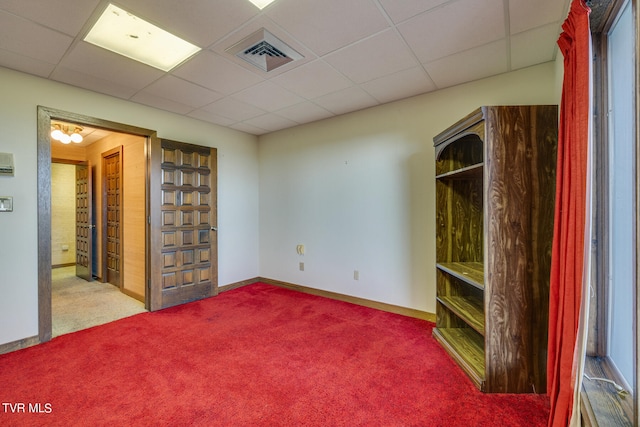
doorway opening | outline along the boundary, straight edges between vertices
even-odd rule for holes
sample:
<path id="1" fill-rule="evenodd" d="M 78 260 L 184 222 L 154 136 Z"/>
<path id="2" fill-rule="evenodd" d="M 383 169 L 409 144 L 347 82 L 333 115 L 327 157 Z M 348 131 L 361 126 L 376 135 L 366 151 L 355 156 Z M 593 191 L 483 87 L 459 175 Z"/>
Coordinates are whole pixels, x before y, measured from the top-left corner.
<path id="1" fill-rule="evenodd" d="M 148 147 L 156 132 L 148 130 L 71 113 L 38 107 L 38 212 L 39 342 L 47 341 L 54 336 L 107 322 L 146 310 L 148 306 L 148 195 Z M 71 225 L 71 235 L 60 237 L 63 227 L 59 227 L 56 210 L 60 197 L 52 192 L 59 190 L 53 180 L 65 166 L 78 170 L 66 174 L 71 177 L 73 189 L 63 190 L 70 194 L 73 211 Z M 81 128 L 86 135 L 82 143 L 64 145 L 50 138 L 52 123 L 67 123 Z M 117 275 L 108 275 L 107 252 L 111 253 L 112 266 L 116 266 Z M 114 174 L 112 160 L 114 152 L 118 152 L 119 172 Z M 122 208 L 129 202 L 127 213 Z M 105 164 L 112 170 L 107 174 Z M 76 173 L 84 167 L 85 173 Z M 109 179 L 112 184 L 108 193 Z M 108 216 L 115 221 L 107 221 Z"/>
<path id="2" fill-rule="evenodd" d="M 52 337 L 105 323 L 145 311 L 145 191 L 144 137 L 55 120 L 51 125 L 58 129 L 76 129 L 83 138 L 79 143 L 63 143 L 51 138 L 52 171 L 51 176 L 52 268 Z M 124 162 L 125 150 L 129 160 Z M 130 269 L 123 269 L 129 263 Z M 129 209 L 125 214 L 124 205 Z"/>

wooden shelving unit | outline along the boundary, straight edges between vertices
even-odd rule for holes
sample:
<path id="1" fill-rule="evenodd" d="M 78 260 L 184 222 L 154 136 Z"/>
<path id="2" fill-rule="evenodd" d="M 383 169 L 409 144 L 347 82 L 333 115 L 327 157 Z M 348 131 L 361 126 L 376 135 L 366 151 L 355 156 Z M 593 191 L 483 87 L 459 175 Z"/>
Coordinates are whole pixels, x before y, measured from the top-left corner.
<path id="1" fill-rule="evenodd" d="M 487 392 L 514 393 L 545 392 L 549 277 L 554 208 L 557 135 L 557 106 L 506 106 L 479 108 L 434 138 L 436 153 L 436 225 L 437 322 L 433 335 L 480 389 Z"/>

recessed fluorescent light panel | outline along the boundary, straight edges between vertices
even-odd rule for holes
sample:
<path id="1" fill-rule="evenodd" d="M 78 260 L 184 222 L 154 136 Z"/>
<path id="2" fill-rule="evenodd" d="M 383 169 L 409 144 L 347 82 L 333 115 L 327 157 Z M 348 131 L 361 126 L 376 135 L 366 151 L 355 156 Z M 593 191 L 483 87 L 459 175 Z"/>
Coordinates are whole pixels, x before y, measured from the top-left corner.
<path id="1" fill-rule="evenodd" d="M 273 2 L 275 0 L 248 0 L 252 3 L 257 7 L 260 9 L 262 9 L 264 8 Z"/>
<path id="2" fill-rule="evenodd" d="M 169 71 L 202 49 L 110 3 L 106 9 L 84 39 L 86 41 L 95 45 L 164 71 Z"/>

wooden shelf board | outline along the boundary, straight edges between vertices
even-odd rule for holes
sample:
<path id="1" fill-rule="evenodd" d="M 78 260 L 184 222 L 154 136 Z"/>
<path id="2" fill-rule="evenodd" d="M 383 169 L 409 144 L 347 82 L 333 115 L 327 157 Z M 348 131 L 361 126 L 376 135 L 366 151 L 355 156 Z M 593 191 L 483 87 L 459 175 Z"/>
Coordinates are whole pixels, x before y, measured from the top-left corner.
<path id="1" fill-rule="evenodd" d="M 474 383 L 480 390 L 484 390 L 485 376 L 485 365 L 483 343 L 481 338 L 469 328 L 433 328 L 433 337 L 439 342 L 455 361 L 467 374 Z"/>
<path id="2" fill-rule="evenodd" d="M 482 178 L 483 174 L 483 163 L 480 163 L 473 165 L 437 175 L 435 179 L 457 179 Z"/>
<path id="3" fill-rule="evenodd" d="M 455 277 L 480 289 L 484 290 L 484 268 L 483 263 L 477 262 L 449 262 L 445 263 L 437 263 L 436 267 L 441 270 Z"/>
<path id="4" fill-rule="evenodd" d="M 470 297 L 458 296 L 440 296 L 436 298 L 439 301 L 477 332 L 483 336 L 485 323 L 484 312 L 482 302 Z"/>

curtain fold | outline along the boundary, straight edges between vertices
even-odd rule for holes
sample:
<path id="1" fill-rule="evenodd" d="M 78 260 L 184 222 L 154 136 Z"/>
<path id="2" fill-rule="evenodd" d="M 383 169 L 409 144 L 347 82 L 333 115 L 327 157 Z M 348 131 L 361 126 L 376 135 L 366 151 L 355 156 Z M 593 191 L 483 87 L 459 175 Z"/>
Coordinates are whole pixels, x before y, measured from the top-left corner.
<path id="1" fill-rule="evenodd" d="M 588 280 L 588 274 L 585 270 L 589 263 L 584 255 L 589 253 L 590 239 L 586 238 L 589 221 L 587 217 L 589 196 L 587 192 L 591 111 L 591 42 L 589 24 L 590 10 L 582 0 L 573 0 L 558 43 L 564 58 L 564 76 L 560 109 L 554 225 L 554 234 L 550 282 L 548 357 L 547 364 L 547 381 L 551 407 L 549 422 L 550 427 L 568 426 L 571 421 L 577 398 L 575 392 L 581 382 L 582 363 L 576 359 L 584 357 L 579 328 L 582 304 L 583 288 Z"/>

